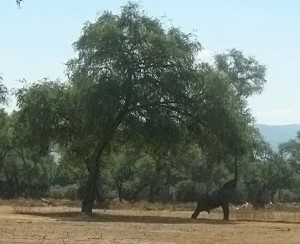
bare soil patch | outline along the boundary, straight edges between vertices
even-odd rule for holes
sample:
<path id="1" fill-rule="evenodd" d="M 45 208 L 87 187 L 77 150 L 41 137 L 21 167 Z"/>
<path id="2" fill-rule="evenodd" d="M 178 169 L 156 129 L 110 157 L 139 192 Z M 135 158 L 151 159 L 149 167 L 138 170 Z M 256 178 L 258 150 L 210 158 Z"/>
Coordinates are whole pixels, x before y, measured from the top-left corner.
<path id="1" fill-rule="evenodd" d="M 85 215 L 80 213 L 80 208 L 76 204 L 51 207 L 35 204 L 39 206 L 28 206 L 28 203 L 3 201 L 0 205 L 0 243 L 97 243 L 128 243 L 132 244 L 139 243 L 252 243 L 300 243 L 300 211 L 275 210 L 255 211 L 251 209 L 241 210 L 232 210 L 230 216 L 232 220 L 228 221 L 221 220 L 223 213 L 219 210 L 214 211 L 209 215 L 202 212 L 198 220 L 190 220 L 192 210 L 184 210 L 178 211 L 176 207 L 168 208 L 161 210 L 148 210 L 157 208 L 157 205 L 150 206 L 143 204 L 139 207 L 127 208 L 120 210 L 115 209 L 106 210 L 96 209 L 92 215 Z"/>

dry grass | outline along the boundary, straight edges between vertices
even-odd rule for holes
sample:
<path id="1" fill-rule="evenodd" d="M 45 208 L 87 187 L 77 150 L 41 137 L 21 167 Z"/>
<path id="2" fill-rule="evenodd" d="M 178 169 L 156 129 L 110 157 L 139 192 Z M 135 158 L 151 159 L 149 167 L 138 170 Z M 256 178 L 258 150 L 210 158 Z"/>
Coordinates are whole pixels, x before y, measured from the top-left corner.
<path id="1" fill-rule="evenodd" d="M 300 223 L 300 204 L 289 204 L 268 206 L 267 209 L 257 210 L 253 209 L 252 207 L 236 209 L 233 206 L 230 211 L 231 220 L 248 221 L 278 221 L 287 222 Z M 140 211 L 168 211 L 172 212 L 179 211 L 192 211 L 196 208 L 196 203 L 179 203 L 175 204 L 171 203 L 150 203 L 145 201 L 141 201 L 132 203 L 124 201 L 122 204 L 116 199 L 99 204 L 95 204 L 95 209 L 117 210 Z M 81 204 L 80 201 L 58 200 L 48 199 L 49 203 L 46 203 L 41 200 L 29 199 L 19 199 L 15 200 L 0 200 L 1 205 L 12 206 L 12 212 L 16 214 L 24 214 L 38 211 L 45 207 L 64 207 L 66 209 L 79 208 Z M 220 209 L 213 210 L 212 213 L 222 213 L 221 207 Z M 209 215 L 204 215 L 209 218 Z M 55 208 L 52 210 L 55 211 Z"/>
<path id="2" fill-rule="evenodd" d="M 274 204 L 273 206 L 268 206 L 267 209 L 256 210 L 251 207 L 236 209 L 233 206 L 230 211 L 230 219 L 236 221 L 246 221 L 271 222 L 300 223 L 300 204 L 290 204 L 278 205 Z M 127 202 L 120 203 L 117 199 L 115 199 L 108 202 L 104 202 L 103 204 L 96 204 L 94 209 L 117 210 L 121 210 L 131 212 L 149 212 L 153 211 L 164 212 L 174 212 L 181 211 L 186 212 L 188 211 L 193 212 L 196 206 L 196 203 L 179 203 L 175 204 L 169 203 L 151 203 L 143 201 L 133 203 Z M 40 200 L 26 199 L 19 199 L 16 201 L 7 201 L 2 201 L 2 203 L 12 206 L 12 213 L 17 214 L 35 214 L 41 212 L 46 209 L 47 212 L 54 213 L 57 211 L 57 207 L 68 213 L 73 212 L 75 209 L 80 207 L 80 201 L 58 200 L 49 199 L 50 205 Z M 213 219 L 222 218 L 222 212 L 221 207 L 212 211 L 210 215 L 204 213 L 200 214 L 200 218 Z"/>
<path id="3" fill-rule="evenodd" d="M 296 223 L 300 223 L 300 212 L 295 212 L 297 211 L 290 212 L 282 210 L 281 211 L 275 210 L 267 211 L 269 210 L 255 210 L 251 209 L 240 210 L 234 211 L 232 215 L 234 219 L 241 221 L 252 221 L 273 222 L 277 222 Z"/>
<path id="4" fill-rule="evenodd" d="M 95 208 L 98 209 L 102 209 L 121 210 L 125 210 L 156 211 L 164 211 L 162 210 L 169 211 L 193 211 L 196 206 L 196 203 L 164 203 L 158 202 L 152 203 L 145 201 L 131 202 L 123 201 L 123 203 L 119 202 L 118 198 L 113 200 L 107 201 L 101 204 L 95 204 Z"/>
<path id="5" fill-rule="evenodd" d="M 84 215 L 80 213 L 80 203 L 66 204 L 66 201 L 58 201 L 57 206 L 51 207 L 43 202 L 23 199 L 16 201 L 1 201 L 0 208 L 0 243 L 129 243 L 133 244 L 142 243 L 252 243 L 262 243 L 266 244 L 281 243 L 299 243 L 300 238 L 299 209 L 295 205 L 293 211 L 289 205 L 287 212 L 283 209 L 253 210 L 252 208 L 246 209 L 232 209 L 230 215 L 231 221 L 222 221 L 222 209 L 213 210 L 211 214 L 201 213 L 198 220 L 191 220 L 190 217 L 196 204 L 168 204 L 140 202 L 132 204 L 128 203 L 121 204 L 117 201 L 110 202 L 105 209 L 96 209 L 92 215 Z"/>
<path id="6" fill-rule="evenodd" d="M 230 214 L 232 220 L 243 221 L 250 221 L 283 222 L 300 223 L 300 203 L 295 204 L 287 203 L 286 204 L 278 205 L 276 204 L 267 206 L 266 209 L 261 209 L 257 210 L 250 206 L 246 208 L 235 209 L 235 207 L 231 207 Z M 120 210 L 143 211 L 169 211 L 173 212 L 178 211 L 194 211 L 197 204 L 195 203 L 179 203 L 175 204 L 171 203 L 151 203 L 143 201 L 132 203 L 127 202 L 121 203 L 116 199 L 106 203 L 104 206 L 99 205 L 98 208 L 103 209 Z M 221 208 L 218 209 L 214 210 L 211 212 L 213 213 L 223 214 Z M 207 218 L 210 218 L 210 216 L 206 214 L 203 215 Z"/>
<path id="7" fill-rule="evenodd" d="M 14 206 L 12 210 L 12 213 L 15 214 L 29 214 L 33 212 L 33 208 L 29 206 L 25 207 L 27 206 Z"/>
<path id="8" fill-rule="evenodd" d="M 19 206 L 28 207 L 45 207 L 50 206 L 54 207 L 61 206 L 66 206 L 77 207 L 81 206 L 81 201 L 73 201 L 65 199 L 59 199 L 61 200 L 53 199 L 47 199 L 48 201 L 48 203 L 45 202 L 41 199 L 20 198 L 19 198 L 15 199 L 12 199 L 8 200 L 0 199 L 0 206 L 16 206 L 21 207 Z"/>

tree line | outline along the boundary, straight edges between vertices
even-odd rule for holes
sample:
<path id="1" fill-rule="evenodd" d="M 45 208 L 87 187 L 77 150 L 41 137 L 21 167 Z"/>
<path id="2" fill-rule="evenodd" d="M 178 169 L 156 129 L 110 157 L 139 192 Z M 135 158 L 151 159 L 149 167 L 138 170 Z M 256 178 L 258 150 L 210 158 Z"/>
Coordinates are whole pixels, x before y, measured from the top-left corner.
<path id="1" fill-rule="evenodd" d="M 91 212 L 95 201 L 117 197 L 121 200 L 136 201 L 142 199 L 153 201 L 195 201 L 202 193 L 211 191 L 226 181 L 233 171 L 233 161 L 238 159 L 240 176 L 236 202 L 250 201 L 259 206 L 276 197 L 280 200 L 294 200 L 299 198 L 299 157 L 300 133 L 295 139 L 283 144 L 274 153 L 254 125 L 255 121 L 247 104 L 247 98 L 263 91 L 266 68 L 255 59 L 235 49 L 214 56 L 213 64 L 202 61 L 199 57 L 202 47 L 193 34 L 187 34 L 174 27 L 166 28 L 160 20 L 146 15 L 136 3 L 131 2 L 123 6 L 119 15 L 106 11 L 93 23 L 87 21 L 80 37 L 73 45 L 77 55 L 67 63 L 67 81 L 45 79 L 37 82 L 27 83 L 21 88 L 14 91 L 18 109 L 10 114 L 1 109 L 0 148 L 0 186 L 3 197 L 29 196 L 33 197 L 48 196 L 64 189 L 74 198 L 82 198 L 82 212 Z M 3 83 L 0 87 L 0 97 L 2 104 L 6 104 L 8 92 Z"/>

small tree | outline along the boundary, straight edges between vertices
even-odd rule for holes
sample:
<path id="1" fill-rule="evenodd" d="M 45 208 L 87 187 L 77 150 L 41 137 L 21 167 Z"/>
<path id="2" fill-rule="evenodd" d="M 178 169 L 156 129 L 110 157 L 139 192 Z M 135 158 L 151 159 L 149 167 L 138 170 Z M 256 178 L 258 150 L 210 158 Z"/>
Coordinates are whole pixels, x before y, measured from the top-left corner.
<path id="1" fill-rule="evenodd" d="M 296 138 L 288 141 L 288 142 L 280 144 L 279 147 L 279 152 L 286 161 L 291 164 L 291 165 L 294 169 L 296 173 L 300 174 L 300 131 L 299 131 L 296 136 Z"/>

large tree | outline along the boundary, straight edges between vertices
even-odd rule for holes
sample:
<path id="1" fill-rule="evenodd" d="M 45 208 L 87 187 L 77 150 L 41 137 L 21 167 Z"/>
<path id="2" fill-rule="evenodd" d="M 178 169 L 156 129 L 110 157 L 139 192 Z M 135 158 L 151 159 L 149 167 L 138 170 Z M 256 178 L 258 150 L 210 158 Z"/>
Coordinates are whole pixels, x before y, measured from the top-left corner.
<path id="1" fill-rule="evenodd" d="M 226 150 L 236 156 L 243 154 L 245 146 L 244 137 L 248 121 L 243 114 L 231 84 L 232 79 L 224 72 L 204 67 L 196 63 L 196 57 L 201 45 L 189 35 L 174 27 L 166 29 L 160 21 L 144 14 L 136 3 L 128 3 L 118 15 L 106 11 L 93 23 L 87 23 L 83 29 L 82 35 L 73 46 L 78 55 L 67 63 L 69 82 L 47 81 L 35 83 L 24 87 L 17 92 L 18 104 L 20 111 L 18 115 L 20 126 L 26 128 L 27 135 L 26 144 L 38 147 L 37 151 L 46 155 L 52 146 L 58 146 L 62 153 L 69 158 L 76 158 L 76 163 L 79 161 L 85 163 L 88 177 L 85 196 L 82 205 L 82 212 L 90 213 L 97 195 L 99 195 L 98 186 L 101 164 L 105 162 L 105 157 L 111 153 L 113 146 L 131 143 L 135 147 L 146 149 L 156 156 L 171 149 L 188 133 L 195 133 L 204 140 L 210 136 L 214 136 Z"/>
<path id="2" fill-rule="evenodd" d="M 88 180 L 86 192 L 82 207 L 82 212 L 91 212 L 97 193 L 97 182 L 99 175 L 100 166 L 103 156 L 116 137 L 132 138 L 134 133 L 141 138 L 150 139 L 163 144 L 174 143 L 181 123 L 184 122 L 186 116 L 191 116 L 196 102 L 191 93 L 192 86 L 197 82 L 198 72 L 194 65 L 195 57 L 200 46 L 196 41 L 191 40 L 191 36 L 183 33 L 178 29 L 174 28 L 165 31 L 160 22 L 141 13 L 137 4 L 130 3 L 123 7 L 120 15 L 115 15 L 110 12 L 106 12 L 94 23 L 87 23 L 83 30 L 83 34 L 74 45 L 79 57 L 73 59 L 68 62 L 68 69 L 70 80 L 67 84 L 60 84 L 56 82 L 48 82 L 38 83 L 25 87 L 18 92 L 18 102 L 20 109 L 20 121 L 26 126 L 32 128 L 31 140 L 39 143 L 44 146 L 43 150 L 49 149 L 49 142 L 58 143 L 66 148 L 69 153 L 74 153 L 85 162 L 88 172 Z"/>
<path id="3" fill-rule="evenodd" d="M 204 129 L 198 126 L 192 127 L 192 131 L 195 139 L 201 149 L 202 157 L 206 164 L 207 180 L 207 192 L 211 191 L 213 187 L 213 175 L 217 164 L 232 160 L 232 158 L 239 158 L 249 152 L 253 151 L 256 144 L 257 131 L 254 128 L 254 120 L 247 106 L 247 98 L 252 95 L 262 91 L 265 80 L 265 66 L 260 64 L 252 57 L 247 57 L 240 51 L 233 49 L 225 53 L 216 55 L 214 65 L 202 64 L 200 68 L 204 87 L 202 95 L 205 104 L 204 113 L 207 120 L 207 125 Z"/>

